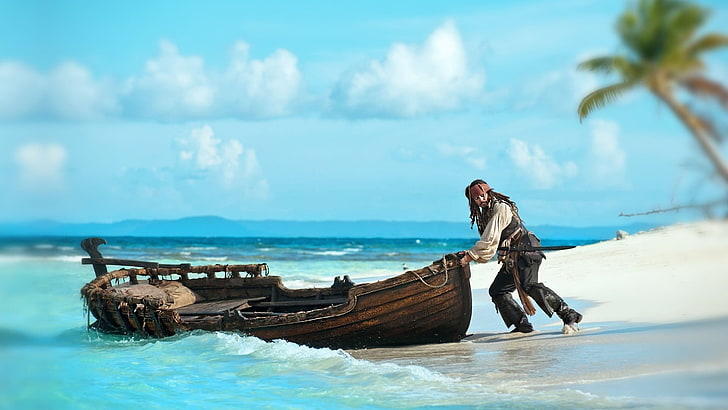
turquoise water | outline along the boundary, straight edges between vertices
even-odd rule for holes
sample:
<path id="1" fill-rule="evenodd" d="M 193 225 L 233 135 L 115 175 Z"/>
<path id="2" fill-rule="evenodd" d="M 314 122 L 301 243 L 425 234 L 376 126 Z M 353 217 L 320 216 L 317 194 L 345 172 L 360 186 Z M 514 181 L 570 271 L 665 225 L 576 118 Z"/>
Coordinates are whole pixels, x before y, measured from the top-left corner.
<path id="1" fill-rule="evenodd" d="M 645 355 L 641 347 L 598 351 L 611 365 L 592 364 L 575 370 L 562 363 L 554 343 L 540 344 L 535 356 L 529 347 L 515 343 L 478 347 L 477 342 L 397 349 L 350 351 L 310 348 L 283 341 L 267 342 L 233 333 L 192 332 L 161 340 L 147 340 L 101 334 L 86 329 L 87 319 L 78 290 L 94 276 L 91 267 L 79 264 L 83 254 L 77 245 L 81 238 L 32 238 L 7 240 L 0 243 L 0 390 L 0 409 L 197 408 L 463 408 L 494 408 L 631 407 L 645 402 L 572 388 L 574 384 L 588 375 L 614 369 L 619 360 L 631 361 Z M 293 239 L 185 238 L 107 238 L 110 244 L 99 247 L 106 257 L 151 260 L 162 262 L 221 263 L 268 262 L 272 274 L 281 275 L 289 287 L 330 284 L 334 276 L 348 274 L 356 283 L 386 277 L 401 272 L 403 263 L 414 269 L 426 265 L 445 254 L 469 247 L 471 240 Z M 553 385 L 537 387 L 503 382 L 510 379 L 537 379 L 544 369 L 553 372 L 552 378 L 565 377 Z M 593 359 L 589 343 L 566 344 L 570 339 L 561 339 L 560 351 Z M 488 316 L 489 323 L 477 325 L 500 332 L 504 330 L 489 305 L 484 314 L 477 305 L 473 316 Z M 534 366 L 520 367 L 509 359 L 518 356 L 541 360 Z"/>

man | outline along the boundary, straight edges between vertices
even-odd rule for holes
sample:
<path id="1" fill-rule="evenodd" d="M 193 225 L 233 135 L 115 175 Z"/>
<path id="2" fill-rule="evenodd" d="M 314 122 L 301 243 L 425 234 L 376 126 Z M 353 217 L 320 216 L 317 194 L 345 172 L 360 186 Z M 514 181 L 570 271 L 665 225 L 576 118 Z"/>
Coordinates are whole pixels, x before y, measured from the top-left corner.
<path id="1" fill-rule="evenodd" d="M 569 307 L 555 292 L 538 281 L 538 271 L 544 255 L 541 251 L 499 251 L 498 247 L 529 249 L 540 246 L 540 240 L 525 228 L 518 214 L 518 207 L 509 197 L 495 191 L 484 180 L 476 179 L 464 191 L 470 207 L 471 226 L 476 223 L 481 237 L 472 248 L 464 252 L 461 262 L 464 265 L 472 261 L 486 263 L 498 252 L 498 261 L 503 265 L 488 290 L 491 298 L 507 327 L 514 326 L 513 332 L 531 333 L 533 328 L 524 311 L 515 301 L 510 293 L 518 289 L 522 303 L 531 316 L 536 313 L 529 299 L 529 295 L 550 318 L 555 312 L 564 322 L 563 333 L 570 333 L 578 330 L 578 324 L 582 319 L 582 315 Z"/>

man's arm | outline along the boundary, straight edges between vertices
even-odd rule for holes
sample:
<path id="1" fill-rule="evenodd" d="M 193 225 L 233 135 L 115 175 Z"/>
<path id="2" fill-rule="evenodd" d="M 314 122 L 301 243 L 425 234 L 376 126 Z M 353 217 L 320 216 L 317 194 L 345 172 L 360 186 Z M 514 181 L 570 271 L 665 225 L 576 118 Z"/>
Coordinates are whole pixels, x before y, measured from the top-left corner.
<path id="1" fill-rule="evenodd" d="M 494 256 L 497 251 L 499 241 L 502 230 L 509 225 L 512 219 L 512 212 L 510 208 L 507 204 L 499 202 L 495 204 L 495 208 L 493 216 L 486 226 L 480 238 L 471 249 L 467 250 L 465 256 L 461 259 L 461 263 L 465 264 L 471 261 L 482 263 L 486 263 Z"/>

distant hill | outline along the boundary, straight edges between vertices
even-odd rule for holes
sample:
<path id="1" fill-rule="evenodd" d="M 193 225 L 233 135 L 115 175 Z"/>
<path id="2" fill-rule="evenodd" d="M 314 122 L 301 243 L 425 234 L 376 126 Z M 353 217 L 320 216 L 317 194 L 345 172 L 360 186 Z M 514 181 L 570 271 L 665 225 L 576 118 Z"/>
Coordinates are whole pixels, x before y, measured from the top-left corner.
<path id="1" fill-rule="evenodd" d="M 371 220 L 353 221 L 335 221 L 233 220 L 212 216 L 202 216 L 170 220 L 128 220 L 112 223 L 64 223 L 53 221 L 38 221 L 23 223 L 0 223 L 0 236 L 102 236 L 177 237 L 346 237 L 369 238 L 477 238 L 477 231 L 469 229 L 469 223 L 439 221 L 427 222 Z M 620 229 L 632 233 L 652 229 L 657 225 L 638 223 L 623 226 L 571 227 L 545 225 L 528 227 L 542 239 L 573 239 L 604 240 L 614 238 L 616 231 Z"/>

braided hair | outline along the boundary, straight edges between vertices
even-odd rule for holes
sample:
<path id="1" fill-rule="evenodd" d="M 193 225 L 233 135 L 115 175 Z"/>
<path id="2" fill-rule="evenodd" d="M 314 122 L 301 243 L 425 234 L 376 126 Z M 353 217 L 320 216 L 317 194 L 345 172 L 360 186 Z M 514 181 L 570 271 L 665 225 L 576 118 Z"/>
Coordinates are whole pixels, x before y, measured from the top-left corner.
<path id="1" fill-rule="evenodd" d="M 518 209 L 515 203 L 507 196 L 501 193 L 494 191 L 483 179 L 476 179 L 469 184 L 465 189 L 465 195 L 468 200 L 470 212 L 470 217 L 471 223 L 470 228 L 472 229 L 474 224 L 477 224 L 478 230 L 481 235 L 485 229 L 487 223 L 486 210 L 491 208 L 495 201 L 506 202 L 511 208 L 515 216 L 518 216 Z M 488 193 L 488 201 L 487 206 L 481 209 L 476 203 L 474 199 L 470 197 L 470 189 L 477 185 L 484 185 L 487 193 Z"/>

